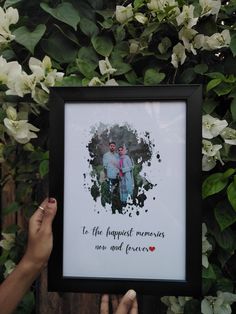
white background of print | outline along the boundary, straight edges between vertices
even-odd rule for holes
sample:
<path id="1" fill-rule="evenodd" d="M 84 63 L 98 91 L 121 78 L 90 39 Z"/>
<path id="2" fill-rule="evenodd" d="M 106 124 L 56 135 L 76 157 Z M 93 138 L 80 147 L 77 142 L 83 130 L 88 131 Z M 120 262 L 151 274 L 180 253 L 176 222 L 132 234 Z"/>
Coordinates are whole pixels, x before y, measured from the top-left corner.
<path id="1" fill-rule="evenodd" d="M 87 277 L 167 279 L 185 280 L 185 195 L 186 133 L 186 103 L 181 101 L 165 102 L 156 102 L 112 103 L 82 103 L 78 104 L 66 103 L 65 108 L 65 169 L 64 208 L 64 231 L 63 276 Z M 146 193 L 147 197 L 144 208 L 140 211 L 140 215 L 121 215 L 117 213 L 112 215 L 110 209 L 101 207 L 100 200 L 94 202 L 89 191 L 84 188 L 84 173 L 88 174 L 91 169 L 88 162 L 90 158 L 87 146 L 93 135 L 91 131 L 92 127 L 98 126 L 100 122 L 111 126 L 115 124 L 123 125 L 128 123 L 142 138 L 145 131 L 150 132 L 150 138 L 156 146 L 161 156 L 161 163 L 154 155 L 151 161 L 151 167 L 146 166 L 142 171 L 147 173 L 147 178 L 153 183 L 158 183 L 156 187 Z M 165 232 L 165 238 L 144 237 L 121 237 L 118 241 L 104 235 L 95 237 L 91 235 L 92 228 L 97 226 L 105 232 L 108 226 L 113 230 L 129 230 L 133 227 L 135 231 Z M 120 245 L 122 241 L 125 250 L 126 245 L 145 247 L 155 246 L 155 252 L 131 252 L 127 255 L 124 250 L 113 252 L 109 249 L 111 245 Z M 93 249 L 97 244 L 106 245 L 108 249 L 104 251 L 100 251 Z M 87 235 L 82 235 L 83 225 L 91 232 Z M 148 208 L 147 214 L 143 211 Z"/>

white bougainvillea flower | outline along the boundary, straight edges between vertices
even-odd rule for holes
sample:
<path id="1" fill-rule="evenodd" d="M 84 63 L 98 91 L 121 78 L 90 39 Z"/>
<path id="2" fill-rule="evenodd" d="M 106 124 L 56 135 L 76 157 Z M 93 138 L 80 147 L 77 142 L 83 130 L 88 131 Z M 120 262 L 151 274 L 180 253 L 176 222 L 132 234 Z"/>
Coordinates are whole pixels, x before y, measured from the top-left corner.
<path id="1" fill-rule="evenodd" d="M 201 313 L 204 314 L 231 314 L 232 312 L 231 306 L 235 301 L 236 303 L 236 294 L 225 292 L 218 291 L 216 297 L 208 296 L 207 296 L 202 300 L 201 305 Z"/>
<path id="2" fill-rule="evenodd" d="M 17 61 L 7 62 L 1 55 L 0 58 L 0 83 L 3 84 L 7 84 L 9 77 L 12 77 L 13 75 L 17 76 L 22 70 L 21 66 Z"/>
<path id="3" fill-rule="evenodd" d="M 4 274 L 4 278 L 5 278 L 15 269 L 16 265 L 12 260 L 8 260 L 4 263 L 5 269 L 3 276 Z"/>
<path id="4" fill-rule="evenodd" d="M 217 17 L 221 7 L 221 0 L 199 0 L 199 3 L 202 9 L 201 13 L 201 17 L 206 16 L 212 15 L 216 15 L 216 19 Z"/>
<path id="5" fill-rule="evenodd" d="M 11 106 L 8 106 L 6 110 L 7 118 L 11 120 L 17 120 L 17 112 L 15 108 Z"/>
<path id="6" fill-rule="evenodd" d="M 211 115 L 207 114 L 208 115 L 203 115 L 202 120 L 202 134 L 203 138 L 210 139 L 211 139 L 219 135 L 225 128 L 228 124 L 226 120 L 221 120 L 217 118 L 212 117 Z"/>
<path id="7" fill-rule="evenodd" d="M 195 7 L 192 5 L 186 6 L 188 5 L 184 5 L 182 11 L 176 18 L 177 24 L 179 25 L 183 25 L 187 28 L 191 28 L 195 25 L 197 24 L 198 18 L 197 16 L 195 19 L 194 15 L 194 11 Z"/>
<path id="8" fill-rule="evenodd" d="M 174 0 L 151 0 L 147 5 L 149 10 L 156 12 L 165 12 L 163 11 L 169 12 L 173 10 L 175 10 L 176 7 L 178 7 L 178 3 Z"/>
<path id="9" fill-rule="evenodd" d="M 36 78 L 33 74 L 29 75 L 23 71 L 15 76 L 13 72 L 11 76 L 10 74 L 8 78 L 7 84 L 6 84 L 9 89 L 6 92 L 7 95 L 16 95 L 22 97 L 27 94 L 31 93 L 35 88 L 36 84 L 37 83 Z"/>
<path id="10" fill-rule="evenodd" d="M 161 301 L 168 307 L 167 312 L 169 314 L 183 314 L 184 312 L 184 307 L 186 302 L 192 299 L 192 297 L 183 297 L 167 296 L 163 296 L 165 297 L 161 297 Z"/>
<path id="11" fill-rule="evenodd" d="M 4 248 L 3 249 L 8 251 L 14 246 L 15 242 L 15 234 L 13 233 L 2 233 L 3 240 L 0 241 L 0 247 Z"/>
<path id="12" fill-rule="evenodd" d="M 218 144 L 214 145 L 210 142 L 212 141 L 210 141 L 203 139 L 202 142 L 202 154 L 204 154 L 204 155 L 212 157 L 216 155 L 216 154 L 222 147 L 223 146 Z"/>
<path id="13" fill-rule="evenodd" d="M 183 41 L 185 49 L 190 52 L 191 52 L 195 55 L 197 53 L 192 42 L 191 42 L 196 34 L 197 34 L 197 31 L 193 29 L 184 27 L 179 31 L 178 36 L 179 34 L 179 39 Z"/>
<path id="14" fill-rule="evenodd" d="M 142 13 L 136 13 L 134 17 L 139 23 L 144 24 L 148 21 L 148 18 Z"/>
<path id="15" fill-rule="evenodd" d="M 202 226 L 202 265 L 206 268 L 208 268 L 209 264 L 208 259 L 209 252 L 212 250 L 212 246 L 207 239 L 207 235 L 206 237 L 207 231 L 207 227 L 205 223 L 203 223 Z"/>
<path id="16" fill-rule="evenodd" d="M 44 89 L 42 89 L 36 86 L 32 91 L 31 95 L 34 101 L 39 104 L 43 105 L 47 103 L 48 102 L 48 98 L 49 98 L 48 92 L 45 91 L 45 87 Z"/>
<path id="17" fill-rule="evenodd" d="M 9 42 L 13 40 L 15 37 L 11 32 L 9 28 L 11 26 L 9 25 L 15 24 L 18 22 L 19 18 L 18 10 L 11 7 L 7 8 L 5 12 L 1 6 L 0 8 L 0 46 Z"/>
<path id="18" fill-rule="evenodd" d="M 88 84 L 88 86 L 102 86 L 103 84 L 101 80 L 97 77 L 93 77 Z"/>
<path id="19" fill-rule="evenodd" d="M 186 58 L 185 49 L 185 47 L 180 43 L 179 43 L 173 47 L 172 59 L 171 62 L 175 68 L 178 68 L 180 62 L 181 66 L 184 62 Z"/>
<path id="20" fill-rule="evenodd" d="M 130 40 L 129 41 L 129 52 L 132 54 L 137 54 L 140 50 L 140 45 L 138 41 L 133 39 L 132 39 Z"/>
<path id="21" fill-rule="evenodd" d="M 132 18 L 134 14 L 133 12 L 133 8 L 131 4 L 130 3 L 127 7 L 118 5 L 117 4 L 116 9 L 115 13 L 116 19 L 119 23 L 123 24 L 127 22 Z"/>
<path id="22" fill-rule="evenodd" d="M 118 86 L 119 85 L 115 79 L 110 79 L 106 81 L 105 84 L 107 86 Z"/>
<path id="23" fill-rule="evenodd" d="M 231 40 L 230 34 L 229 30 L 225 30 L 220 33 L 216 33 L 211 36 L 205 36 L 202 34 L 198 34 L 194 39 L 194 47 L 198 49 L 211 51 L 212 50 L 220 49 L 224 47 L 229 47 Z"/>
<path id="24" fill-rule="evenodd" d="M 99 68 L 101 75 L 105 75 L 106 74 L 110 75 L 114 73 L 115 71 L 116 73 L 116 69 L 112 67 L 108 59 L 108 57 L 106 57 L 105 60 L 100 60 L 99 63 Z"/>
<path id="25" fill-rule="evenodd" d="M 229 47 L 231 40 L 230 34 L 229 30 L 224 30 L 220 33 L 216 33 L 209 37 L 207 35 L 206 40 L 206 50 L 212 50 L 219 49 L 225 47 Z"/>
<path id="26" fill-rule="evenodd" d="M 33 138 L 37 138 L 37 135 L 33 132 L 37 132 L 40 130 L 31 124 L 26 120 L 22 120 L 16 121 L 5 118 L 4 120 L 4 124 L 6 128 L 8 134 L 14 138 L 18 143 L 25 144 L 31 140 Z"/>
<path id="27" fill-rule="evenodd" d="M 216 165 L 217 162 L 215 157 L 210 157 L 206 155 L 203 155 L 202 160 L 202 171 L 209 171 L 213 169 Z"/>
<path id="28" fill-rule="evenodd" d="M 236 130 L 228 127 L 226 127 L 220 134 L 223 139 L 224 139 L 225 143 L 229 144 L 230 145 L 236 145 Z"/>

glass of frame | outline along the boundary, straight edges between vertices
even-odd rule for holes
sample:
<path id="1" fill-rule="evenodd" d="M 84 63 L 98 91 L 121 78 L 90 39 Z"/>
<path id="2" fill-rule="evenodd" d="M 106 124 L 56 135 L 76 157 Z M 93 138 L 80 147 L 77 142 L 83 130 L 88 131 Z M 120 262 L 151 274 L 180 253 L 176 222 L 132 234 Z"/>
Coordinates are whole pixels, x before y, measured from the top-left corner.
<path id="1" fill-rule="evenodd" d="M 58 210 L 53 227 L 54 239 L 54 247 L 49 263 L 48 287 L 50 291 L 70 291 L 122 293 L 131 287 L 142 294 L 176 295 L 198 295 L 201 291 L 201 110 L 202 89 L 200 85 L 161 85 L 157 86 L 89 87 L 55 87 L 51 89 L 50 98 L 50 194 L 58 200 Z"/>

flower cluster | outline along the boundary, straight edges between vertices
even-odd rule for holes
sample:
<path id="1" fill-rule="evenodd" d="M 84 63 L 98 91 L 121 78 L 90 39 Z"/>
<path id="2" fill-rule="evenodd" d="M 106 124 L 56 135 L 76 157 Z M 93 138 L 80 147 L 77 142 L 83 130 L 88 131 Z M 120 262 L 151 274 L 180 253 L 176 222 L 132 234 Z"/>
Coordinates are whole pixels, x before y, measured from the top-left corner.
<path id="1" fill-rule="evenodd" d="M 22 97 L 27 94 L 31 94 L 31 96 L 36 103 L 41 104 L 45 104 L 48 99 L 48 87 L 54 86 L 56 82 L 61 80 L 64 74 L 61 72 L 57 72 L 57 70 L 52 68 L 51 59 L 47 56 L 41 61 L 33 57 L 29 58 L 29 67 L 31 71 L 31 74 L 28 74 L 23 70 L 21 65 L 16 61 L 7 62 L 1 55 L 0 60 L 0 83 L 7 86 L 8 90 L 6 92 L 7 95 L 16 95 Z"/>
<path id="2" fill-rule="evenodd" d="M 0 7 L 0 49 L 4 48 L 10 41 L 14 40 L 15 36 L 11 33 L 10 29 L 10 25 L 15 24 L 18 22 L 19 18 L 18 10 L 11 7 L 10 7 L 4 11 L 3 8 Z"/>
<path id="3" fill-rule="evenodd" d="M 208 36 L 201 34 L 195 29 L 198 22 L 204 17 L 211 15 L 213 15 L 217 18 L 221 5 L 221 0 L 199 0 L 200 10 L 196 8 L 193 4 L 188 5 L 184 5 L 180 9 L 178 2 L 174 0 L 151 0 L 146 3 L 143 3 L 142 9 L 146 5 L 146 9 L 144 13 L 137 12 L 137 9 L 133 8 L 131 3 L 130 5 L 126 6 L 117 5 L 115 15 L 117 21 L 121 24 L 126 24 L 132 21 L 136 21 L 139 23 L 148 27 L 152 22 L 164 22 L 168 21 L 170 23 L 176 28 L 180 42 L 173 46 L 171 58 L 171 62 L 174 67 L 177 68 L 184 63 L 187 57 L 186 52 L 196 55 L 197 53 L 196 49 L 203 50 L 208 50 L 208 51 L 220 49 L 224 47 L 229 47 L 231 40 L 230 33 L 228 29 L 223 30 L 221 33 L 216 33 L 211 36 Z M 137 51 L 136 52 L 140 51 L 137 46 L 139 44 L 136 40 L 136 50 L 134 48 L 134 43 L 132 40 L 130 49 L 132 52 Z"/>
<path id="4" fill-rule="evenodd" d="M 18 119 L 18 117 L 16 109 L 11 106 L 8 106 L 6 110 L 7 117 L 3 119 L 7 134 L 10 136 L 16 141 L 21 144 L 25 144 L 29 142 L 32 138 L 37 138 L 37 135 L 33 132 L 37 132 L 40 130 L 32 125 L 32 124 L 28 123 L 28 120 L 22 120 Z"/>
<path id="5" fill-rule="evenodd" d="M 99 69 L 102 76 L 103 76 L 101 81 L 100 78 L 96 77 L 93 77 L 88 84 L 88 86 L 100 86 L 104 85 L 109 86 L 117 86 L 118 84 L 115 79 L 111 79 L 110 76 L 117 71 L 116 70 L 116 69 L 112 67 L 111 63 L 109 61 L 108 57 L 106 57 L 105 60 L 100 60 L 99 63 Z"/>
<path id="6" fill-rule="evenodd" d="M 201 303 L 201 313 L 204 314 L 222 314 L 222 313 L 226 314 L 230 314 L 232 313 L 231 304 L 235 302 L 236 302 L 236 294 L 234 294 L 227 292 L 218 291 L 216 297 L 208 296 L 203 299 Z"/>
<path id="7" fill-rule="evenodd" d="M 187 301 L 191 300 L 193 298 L 189 297 L 185 297 L 181 296 L 177 297 L 173 296 L 165 296 L 161 298 L 161 301 L 168 307 L 167 312 L 169 314 L 183 314 L 184 312 L 184 307 Z"/>
<path id="8" fill-rule="evenodd" d="M 202 161 L 202 171 L 209 171 L 215 167 L 217 161 L 220 161 L 222 165 L 224 164 L 221 158 L 220 151 L 224 147 L 220 144 L 214 144 L 211 140 L 219 136 L 224 140 L 225 144 L 232 145 L 236 145 L 236 130 L 232 128 L 228 127 L 228 123 L 226 120 L 222 120 L 215 118 L 208 114 L 205 114 L 202 119 L 202 138 L 203 136 L 202 145 L 202 152 L 203 156 Z"/>

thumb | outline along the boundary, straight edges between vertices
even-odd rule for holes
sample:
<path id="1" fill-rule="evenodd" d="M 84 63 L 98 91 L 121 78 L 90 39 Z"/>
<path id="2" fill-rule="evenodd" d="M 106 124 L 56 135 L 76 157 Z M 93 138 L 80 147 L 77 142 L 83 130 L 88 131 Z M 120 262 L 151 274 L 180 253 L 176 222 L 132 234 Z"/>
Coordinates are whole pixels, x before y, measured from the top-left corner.
<path id="1" fill-rule="evenodd" d="M 57 203 L 56 199 L 52 198 L 50 198 L 46 204 L 46 205 L 43 217 L 42 224 L 42 229 L 47 232 L 51 232 L 53 219 L 54 219 L 57 209 Z"/>
<path id="2" fill-rule="evenodd" d="M 129 290 L 123 297 L 121 300 L 116 312 L 116 314 L 128 314 L 128 313 L 132 306 L 136 298 L 136 292 L 133 290 Z"/>

